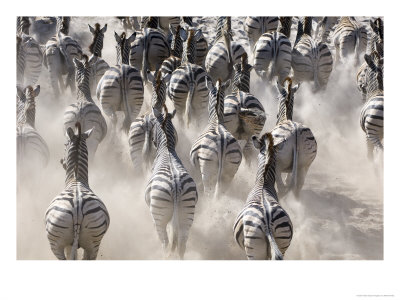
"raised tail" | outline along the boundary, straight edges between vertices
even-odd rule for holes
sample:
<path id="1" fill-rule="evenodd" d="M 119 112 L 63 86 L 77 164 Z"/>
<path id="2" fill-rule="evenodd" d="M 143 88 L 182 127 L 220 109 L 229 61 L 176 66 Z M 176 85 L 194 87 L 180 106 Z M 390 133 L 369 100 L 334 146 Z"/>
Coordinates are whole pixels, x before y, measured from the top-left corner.
<path id="1" fill-rule="evenodd" d="M 147 84 L 148 80 L 148 72 L 147 74 L 148 66 L 148 36 L 149 32 L 148 29 L 144 29 L 143 42 L 143 54 L 142 69 L 142 73 L 144 84 Z"/>
<path id="2" fill-rule="evenodd" d="M 75 260 L 79 259 L 77 257 L 78 244 L 80 231 L 80 224 L 76 224 L 75 226 L 74 224 L 74 237 L 72 246 L 71 251 L 71 260 Z"/>
<path id="3" fill-rule="evenodd" d="M 172 225 L 172 238 L 170 251 L 168 256 L 170 257 L 177 247 L 179 248 L 178 242 L 179 243 L 178 239 L 179 235 L 179 219 L 178 221 L 179 216 L 178 212 L 177 199 L 174 199 L 174 204 L 172 220 L 171 219 Z"/>
<path id="4" fill-rule="evenodd" d="M 193 97 L 194 91 L 194 83 L 189 83 L 189 90 L 186 102 L 185 119 L 187 127 L 189 127 L 189 124 L 191 116 L 191 110 Z"/>

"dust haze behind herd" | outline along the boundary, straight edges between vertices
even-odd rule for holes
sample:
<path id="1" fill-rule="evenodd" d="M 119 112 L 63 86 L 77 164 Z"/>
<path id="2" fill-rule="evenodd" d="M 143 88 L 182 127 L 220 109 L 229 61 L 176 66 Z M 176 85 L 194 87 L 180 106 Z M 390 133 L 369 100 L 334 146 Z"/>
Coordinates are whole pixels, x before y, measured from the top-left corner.
<path id="1" fill-rule="evenodd" d="M 359 124 L 359 113 L 362 106 L 361 95 L 357 89 L 355 79 L 357 69 L 349 63 L 333 70 L 326 91 L 312 95 L 310 86 L 304 82 L 295 96 L 294 120 L 306 124 L 311 128 L 318 144 L 317 157 L 311 166 L 298 202 L 291 194 L 280 201 L 291 217 L 294 229 L 293 239 L 284 259 L 383 259 L 383 178 L 376 175 L 384 166 L 375 166 L 367 160 L 365 135 Z M 101 243 L 98 259 L 163 259 L 162 249 L 149 210 L 144 200 L 144 191 L 150 174 L 136 174 L 129 157 L 127 137 L 121 134 L 117 143 L 110 143 L 110 135 L 100 144 L 93 162 L 89 167 L 89 182 L 92 189 L 106 205 L 111 218 L 111 224 Z M 55 259 L 48 242 L 44 224 L 44 214 L 50 202 L 64 187 L 65 172 L 59 161 L 64 155 L 65 134 L 63 130 L 62 116 L 66 105 L 76 101 L 76 96 L 68 92 L 59 100 L 53 99 L 47 69 L 43 68 L 39 81 L 41 92 L 37 99 L 36 120 L 37 130 L 48 144 L 50 151 L 50 162 L 44 170 L 30 170 L 17 184 L 17 259 Z M 233 239 L 232 226 L 237 215 L 244 205 L 247 195 L 255 181 L 256 159 L 249 168 L 243 160 L 228 192 L 218 199 L 206 199 L 199 197 L 193 225 L 190 232 L 184 259 L 246 259 L 245 255 Z M 111 17 L 72 17 L 70 35 L 76 38 L 81 44 L 83 50 L 86 54 L 92 37 L 86 24 L 109 24 L 104 41 L 103 58 L 111 65 L 116 63 L 114 31 L 121 33 L 123 29 L 118 20 Z M 262 82 L 253 71 L 251 75 L 251 92 L 262 102 L 267 114 L 267 119 L 263 132 L 271 130 L 275 124 L 278 106 L 275 86 Z M 195 172 L 188 159 L 190 147 L 203 128 L 193 128 L 181 130 L 178 120 L 173 119 L 179 135 L 177 151 L 189 173 L 194 177 Z M 194 18 L 210 43 L 215 33 L 216 17 Z M 251 53 L 243 28 L 244 17 L 232 18 L 232 27 L 235 34 L 234 39 L 243 43 L 247 52 Z M 295 21 L 292 27 L 291 39 L 294 39 L 297 27 Z M 150 100 L 150 90 L 145 88 L 145 102 Z M 167 100 L 168 106 L 172 109 L 171 102 Z"/>

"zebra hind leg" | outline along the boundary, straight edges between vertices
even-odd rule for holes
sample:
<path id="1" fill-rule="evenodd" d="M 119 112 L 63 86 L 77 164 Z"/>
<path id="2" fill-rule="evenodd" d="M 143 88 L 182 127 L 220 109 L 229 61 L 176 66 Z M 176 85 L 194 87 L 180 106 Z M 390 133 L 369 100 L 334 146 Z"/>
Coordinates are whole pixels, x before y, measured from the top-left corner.
<path id="1" fill-rule="evenodd" d="M 53 253 L 57 258 L 57 259 L 61 260 L 65 260 L 67 259 L 64 252 L 64 246 L 56 245 L 51 245 L 51 249 Z"/>

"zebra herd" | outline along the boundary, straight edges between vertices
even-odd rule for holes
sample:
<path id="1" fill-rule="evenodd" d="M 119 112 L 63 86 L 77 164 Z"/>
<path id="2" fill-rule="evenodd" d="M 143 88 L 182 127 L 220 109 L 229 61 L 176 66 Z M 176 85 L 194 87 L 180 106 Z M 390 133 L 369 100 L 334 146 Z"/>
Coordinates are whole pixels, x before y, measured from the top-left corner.
<path id="1" fill-rule="evenodd" d="M 295 95 L 303 82 L 310 82 L 316 96 L 328 86 L 332 70 L 339 65 L 351 61 L 359 70 L 353 83 L 361 92 L 360 98 L 366 103 L 361 109 L 360 124 L 367 137 L 368 158 L 373 159 L 383 151 L 383 19 L 372 17 L 368 27 L 353 17 L 248 17 L 242 24 L 250 45 L 250 51 L 236 39 L 231 17 L 218 17 L 213 42 L 207 40 L 195 17 L 118 17 L 124 30 L 121 34 L 115 32 L 116 65 L 107 62 L 101 57 L 108 24 L 87 25 L 92 40 L 87 50 L 82 47 L 79 40 L 69 35 L 72 17 L 51 17 L 43 33 L 54 32 L 47 38 L 36 31 L 37 41 L 30 33 L 31 24 L 40 21 L 36 18 L 17 17 L 17 159 L 18 173 L 29 164 L 44 169 L 50 160 L 49 148 L 35 127 L 35 105 L 41 88 L 37 83 L 41 72 L 49 72 L 53 99 L 57 102 L 68 88 L 76 95 L 76 102 L 65 107 L 63 122 L 67 141 L 62 165 L 65 170 L 65 188 L 50 204 L 45 214 L 45 227 L 52 252 L 59 259 L 77 259 L 77 248 L 85 249 L 83 259 L 96 259 L 100 244 L 110 224 L 110 217 L 105 205 L 89 187 L 88 167 L 108 135 L 113 142 L 120 135 L 128 147 L 134 170 L 139 174 L 151 173 L 143 196 L 148 206 L 166 258 L 176 252 L 183 260 L 198 200 L 217 199 L 229 189 L 243 160 L 250 166 L 258 150 L 256 181 L 233 225 L 233 237 L 249 259 L 283 259 L 294 233 L 294 227 L 288 213 L 279 201 L 291 192 L 299 199 L 307 173 L 317 154 L 317 141 L 310 127 L 292 119 L 296 104 Z M 273 87 L 278 99 L 276 125 L 265 130 L 267 115 L 264 105 L 268 102 L 251 94 L 250 75 L 253 70 L 267 88 Z M 185 157 L 180 157 L 177 152 L 178 134 L 176 128 L 192 128 L 198 133 Z M 290 38 L 297 19 L 297 31 L 294 42 Z M 149 100 L 145 95 L 146 89 L 152 92 Z M 118 122 L 120 112 L 125 117 Z M 362 55 L 365 63 L 359 63 Z"/>

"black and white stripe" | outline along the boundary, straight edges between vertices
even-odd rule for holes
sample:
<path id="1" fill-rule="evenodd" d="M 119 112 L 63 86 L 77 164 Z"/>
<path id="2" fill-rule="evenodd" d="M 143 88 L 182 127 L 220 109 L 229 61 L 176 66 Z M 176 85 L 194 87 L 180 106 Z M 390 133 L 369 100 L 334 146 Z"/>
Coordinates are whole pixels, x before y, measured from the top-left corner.
<path id="1" fill-rule="evenodd" d="M 279 22 L 279 18 L 275 16 L 271 17 L 246 17 L 244 28 L 248 36 L 250 43 L 251 46 L 255 44 L 261 35 L 269 31 L 276 31 L 278 27 Z"/>
<path id="2" fill-rule="evenodd" d="M 194 167 L 200 170 L 205 194 L 208 196 L 215 191 L 216 195 L 225 190 L 233 179 L 238 169 L 242 159 L 242 155 L 240 147 L 237 141 L 234 137 L 226 128 L 224 124 L 224 97 L 225 89 L 229 86 L 229 82 L 222 84 L 219 79 L 214 87 L 211 81 L 207 80 L 206 83 L 209 90 L 209 123 L 201 135 L 197 138 L 192 147 L 190 153 L 191 162 Z"/>
<path id="3" fill-rule="evenodd" d="M 292 51 L 292 59 L 291 64 L 294 74 L 294 81 L 299 82 L 308 81 L 313 82 L 313 90 L 316 91 L 326 87 L 333 68 L 333 60 L 332 55 L 326 43 L 320 42 L 314 39 L 311 34 L 312 26 L 312 17 L 305 17 L 304 24 L 302 20 L 299 20 L 298 33 L 295 44 Z M 305 25 L 303 30 L 301 30 L 301 25 Z"/>
<path id="4" fill-rule="evenodd" d="M 91 70 L 87 55 L 83 55 L 83 60 L 81 61 L 74 58 L 76 85 L 77 83 L 77 102 L 69 105 L 64 112 L 64 131 L 73 126 L 78 122 L 80 123 L 83 131 L 86 131 L 93 128 L 90 138 L 87 141 L 87 146 L 90 159 L 93 159 L 98 146 L 105 137 L 107 132 L 107 125 L 99 107 L 94 102 L 92 98 L 89 84 L 90 80 Z"/>
<path id="5" fill-rule="evenodd" d="M 358 66 L 359 62 L 359 58 L 366 50 L 368 39 L 368 33 L 366 28 L 361 24 L 353 17 L 341 17 L 341 18 L 333 34 L 333 39 L 334 45 L 336 49 L 336 54 L 335 63 L 343 62 L 342 63 L 352 55 L 354 56 L 354 65 Z"/>
<path id="6" fill-rule="evenodd" d="M 368 66 L 366 72 L 366 80 L 367 84 L 366 91 L 367 92 L 366 97 L 367 100 L 362 109 L 360 115 L 360 124 L 362 129 L 366 134 L 368 150 L 368 156 L 371 160 L 373 156 L 373 151 L 383 151 L 383 138 L 384 134 L 383 130 L 384 122 L 384 103 L 383 80 L 383 59 L 376 50 L 371 55 L 365 54 L 365 60 Z"/>
<path id="7" fill-rule="evenodd" d="M 291 24 L 291 17 L 280 17 L 281 27 L 278 31 L 264 33 L 258 40 L 253 50 L 254 63 L 252 64 L 257 75 L 270 81 L 276 76 L 278 77 L 278 81 L 282 84 L 283 80 L 289 75 L 291 69 L 292 51 L 292 46 L 290 40 L 289 40 Z"/>
<path id="8" fill-rule="evenodd" d="M 18 173 L 32 166 L 33 168 L 44 167 L 48 164 L 50 154 L 49 153 L 49 149 L 46 142 L 37 131 L 35 127 L 36 104 L 35 101 L 40 91 L 40 85 L 33 87 L 29 86 L 24 89 L 17 86 L 17 159 Z"/>
<path id="9" fill-rule="evenodd" d="M 207 75 L 206 71 L 198 65 L 194 64 L 196 52 L 196 36 L 194 31 L 190 29 L 189 35 L 184 45 L 182 61 L 182 65 L 172 73 L 168 88 L 168 96 L 174 104 L 178 117 L 181 122 L 185 120 L 187 126 L 193 122 L 193 116 L 197 116 L 194 120 L 201 126 L 201 121 L 205 119 L 208 96 L 208 91 L 205 82 Z"/>
<path id="10" fill-rule="evenodd" d="M 232 133 L 237 140 L 242 140 L 246 141 L 243 150 L 243 154 L 245 157 L 247 162 L 250 162 L 252 150 L 252 144 L 251 137 L 254 135 L 258 136 L 263 128 L 266 120 L 266 116 L 264 108 L 260 101 L 255 96 L 250 93 L 250 72 L 253 67 L 247 63 L 247 55 L 243 53 L 241 63 L 234 65 L 235 72 L 232 91 L 232 94 L 225 97 L 224 102 L 224 123 L 228 131 Z"/>
<path id="11" fill-rule="evenodd" d="M 166 107 L 164 104 L 165 112 L 164 117 L 159 110 L 153 108 L 153 113 L 156 118 L 154 135 L 157 151 L 152 170 L 152 175 L 145 192 L 145 200 L 150 209 L 151 214 L 160 240 L 165 254 L 172 254 L 176 249 L 179 255 L 180 259 L 183 259 L 186 248 L 186 243 L 189 235 L 189 231 L 194 219 L 195 207 L 198 196 L 195 182 L 186 170 L 177 154 L 175 150 L 176 141 L 175 130 L 171 120 L 173 116 L 166 111 Z M 169 239 L 166 228 L 169 223 L 171 227 L 172 235 Z"/>
<path id="12" fill-rule="evenodd" d="M 278 194 L 280 198 L 292 190 L 297 198 L 304 183 L 305 177 L 311 164 L 315 158 L 317 153 L 317 144 L 314 136 L 310 128 L 300 123 L 292 121 L 294 94 L 297 90 L 299 85 L 292 87 L 292 80 L 288 78 L 284 81 L 289 83 L 287 88 L 278 86 L 279 99 L 279 109 L 277 119 L 277 123 L 275 127 L 271 132 L 274 139 L 274 144 L 277 149 L 276 181 Z M 286 182 L 284 183 L 282 177 L 282 173 L 287 173 Z"/>
<path id="13" fill-rule="evenodd" d="M 210 76 L 214 83 L 219 79 L 220 79 L 224 82 L 232 78 L 233 74 L 233 65 L 239 62 L 241 57 L 245 52 L 243 46 L 233 40 L 231 26 L 231 17 L 218 17 L 217 31 L 213 46 L 208 51 L 205 62 L 205 68 L 209 76 Z"/>
<path id="14" fill-rule="evenodd" d="M 258 157 L 258 167 L 255 185 L 249 194 L 247 198 L 245 206 L 236 219 L 233 227 L 234 237 L 238 245 L 245 251 L 246 255 L 249 260 L 263 260 L 267 259 L 282 260 L 286 251 L 290 245 L 293 234 L 293 226 L 289 216 L 279 203 L 275 187 L 276 148 L 271 134 L 267 133 L 262 136 L 260 140 L 254 137 L 253 142 L 256 148 L 260 150 Z"/>
<path id="15" fill-rule="evenodd" d="M 81 133 L 81 128 L 79 123 L 77 123 L 78 131 L 76 135 L 71 127 L 67 129 L 68 140 L 65 149 L 65 155 L 61 162 L 66 172 L 65 187 L 63 191 L 53 199 L 48 208 L 45 215 L 45 223 L 47 235 L 51 249 L 55 256 L 60 260 L 66 260 L 65 251 L 66 247 L 71 247 L 71 252 L 68 259 L 77 259 L 77 248 L 84 248 L 83 259 L 93 260 L 96 259 L 101 241 L 109 226 L 110 220 L 107 210 L 104 204 L 92 191 L 89 186 L 88 177 L 88 154 L 86 144 L 86 139 L 91 135 L 91 130 Z"/>
<path id="16" fill-rule="evenodd" d="M 123 123 L 123 128 L 127 133 L 132 122 L 138 115 L 141 109 L 143 103 L 144 91 L 142 78 L 139 70 L 129 65 L 129 56 L 130 46 L 136 36 L 135 32 L 127 39 L 125 35 L 125 31 L 120 36 L 115 32 L 115 38 L 117 42 L 117 65 L 109 68 L 105 73 L 99 82 L 96 91 L 97 99 L 99 99 L 103 112 L 109 117 L 110 117 L 115 131 L 115 127 L 117 120 L 116 111 L 123 111 L 125 116 Z"/>

